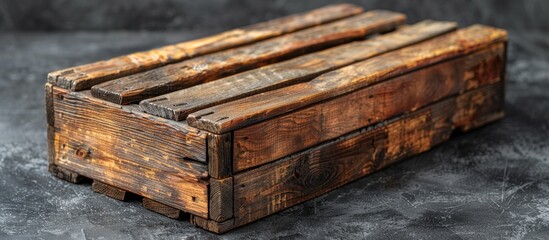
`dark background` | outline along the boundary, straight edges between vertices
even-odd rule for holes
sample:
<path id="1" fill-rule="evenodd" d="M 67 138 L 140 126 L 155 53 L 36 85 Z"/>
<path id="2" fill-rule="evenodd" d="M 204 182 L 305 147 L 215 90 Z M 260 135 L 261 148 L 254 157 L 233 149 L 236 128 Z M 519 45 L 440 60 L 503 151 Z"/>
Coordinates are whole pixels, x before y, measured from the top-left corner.
<path id="1" fill-rule="evenodd" d="M 186 222 L 175 221 L 143 209 L 138 202 L 120 202 L 93 192 L 89 184 L 75 185 L 53 178 L 47 171 L 43 85 L 48 72 L 59 69 L 183 41 L 268 19 L 308 10 L 335 2 L 329 1 L 262 1 L 196 0 L 192 1 L 114 0 L 0 0 L 0 239 L 189 239 L 218 238 L 241 239 L 363 239 L 549 239 L 549 1 L 542 0 L 430 1 L 383 0 L 351 1 L 367 9 L 387 9 L 407 13 L 409 24 L 424 19 L 457 21 L 461 26 L 480 23 L 508 29 L 510 34 L 506 99 L 507 118 L 471 132 L 460 135 L 428 152 L 409 159 L 317 198 L 223 235 L 215 235 L 196 228 Z"/>
<path id="2" fill-rule="evenodd" d="M 343 1 L 316 0 L 312 1 L 278 0 L 261 1 L 257 0 L 194 0 L 190 1 L 172 0 L 79 0 L 0 0 L 0 30 L 56 30 L 63 31 L 86 30 L 100 31 L 113 30 L 221 30 L 250 24 Z M 457 21 L 465 25 L 477 23 L 487 24 L 508 29 L 527 30 L 549 30 L 549 3 L 545 0 L 447 0 L 443 1 L 423 0 L 368 0 L 356 1 L 351 0 L 344 2 L 354 3 L 369 9 L 379 8 L 405 12 L 408 16 L 411 23 L 427 18 Z"/>

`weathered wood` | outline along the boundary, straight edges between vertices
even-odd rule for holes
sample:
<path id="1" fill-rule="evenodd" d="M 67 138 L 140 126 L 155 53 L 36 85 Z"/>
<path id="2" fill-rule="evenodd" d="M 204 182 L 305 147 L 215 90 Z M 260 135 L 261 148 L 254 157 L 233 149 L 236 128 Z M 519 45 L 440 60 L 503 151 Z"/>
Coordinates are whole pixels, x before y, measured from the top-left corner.
<path id="1" fill-rule="evenodd" d="M 464 91 L 500 81 L 504 62 L 504 47 L 501 42 L 468 55 L 430 66 L 342 96 L 326 101 L 240 129 L 234 131 L 233 171 L 237 172 L 267 163 L 352 131 L 422 107 L 446 97 L 454 95 Z"/>
<path id="2" fill-rule="evenodd" d="M 53 126 L 54 125 L 53 106 L 53 84 L 49 83 L 46 83 L 45 86 L 45 101 L 46 117 L 47 123 L 49 126 Z"/>
<path id="3" fill-rule="evenodd" d="M 231 49 L 195 58 L 178 63 L 172 64 L 142 73 L 132 75 L 96 85 L 92 87 L 92 96 L 120 104 L 127 104 L 176 90 L 189 87 L 270 63 L 282 60 L 312 51 L 329 47 L 361 38 L 371 34 L 392 30 L 404 22 L 405 16 L 401 14 L 387 11 L 373 11 L 323 25 L 245 46 Z"/>
<path id="4" fill-rule="evenodd" d="M 234 175 L 235 222 L 234 226 L 240 226 L 325 193 L 342 185 L 352 181 L 404 158 L 419 154 L 448 139 L 454 129 L 475 121 L 478 126 L 502 117 L 503 113 L 501 108 L 504 99 L 500 98 L 503 88 L 501 82 L 467 92 L 462 95 L 441 101 L 414 112 L 399 117 L 385 124 L 381 124 L 354 132 L 338 139 L 278 161 L 238 174 Z M 479 117 L 484 120 L 478 122 Z"/>
<path id="5" fill-rule="evenodd" d="M 273 64 L 203 84 L 144 100 L 140 103 L 140 107 L 151 114 L 179 121 L 183 120 L 191 113 L 212 106 L 270 90 L 309 80 L 325 72 L 376 56 L 396 49 L 435 37 L 455 29 L 457 25 L 451 22 L 424 21 L 408 27 L 403 27 L 394 32 L 381 35 L 362 41 L 354 42 L 298 57 L 282 62 Z"/>
<path id="6" fill-rule="evenodd" d="M 233 177 L 228 177 L 223 179 L 218 179 L 210 178 L 210 190 L 209 213 L 209 218 L 215 221 L 220 222 L 227 220 L 233 217 Z"/>
<path id="7" fill-rule="evenodd" d="M 208 154 L 208 161 L 209 173 L 210 177 L 218 179 L 228 177 L 232 175 L 232 133 L 226 133 L 221 135 L 213 134 L 208 134 L 207 142 Z"/>
<path id="8" fill-rule="evenodd" d="M 310 81 L 263 93 L 204 109 L 191 114 L 186 118 L 189 125 L 218 134 L 244 127 L 297 109 L 324 100 L 356 90 L 405 73 L 448 59 L 464 55 L 495 43 L 504 41 L 508 38 L 505 31 L 481 25 L 475 25 L 440 37 L 398 50 L 326 73 Z"/>
<path id="9" fill-rule="evenodd" d="M 176 208 L 174 208 L 164 204 L 148 198 L 144 198 L 143 197 L 142 202 L 143 207 L 149 210 L 163 215 L 173 219 L 179 219 L 177 220 L 185 219 L 189 217 L 189 214 L 186 213 Z"/>
<path id="10" fill-rule="evenodd" d="M 191 215 L 190 222 L 194 225 L 218 234 L 226 232 L 236 227 L 234 224 L 234 219 L 230 219 L 223 222 L 218 222 L 208 219 L 197 216 Z"/>
<path id="11" fill-rule="evenodd" d="M 278 36 L 358 14 L 362 12 L 362 8 L 349 4 L 337 4 L 298 14 L 276 19 L 242 28 L 235 29 L 218 34 L 212 36 L 167 46 L 143 52 L 139 52 L 106 60 L 65 69 L 53 72 L 48 75 L 48 81 L 60 87 L 77 91 L 87 89 L 96 84 L 116 78 L 125 76 L 157 67 L 165 64 L 172 63 L 198 56 L 243 45 Z"/>
<path id="12" fill-rule="evenodd" d="M 54 87 L 54 102 L 55 124 L 54 142 L 56 155 L 54 164 L 58 165 L 98 181 L 127 190 L 145 197 L 154 199 L 176 208 L 204 217 L 208 217 L 208 197 L 207 164 L 189 160 L 189 156 L 205 162 L 206 152 L 206 134 L 188 127 L 186 124 L 170 121 L 143 113 L 134 107 L 121 107 L 89 96 L 89 92 L 74 92 Z"/>
<path id="13" fill-rule="evenodd" d="M 136 194 L 132 194 L 132 193 L 117 187 L 111 186 L 109 185 L 96 180 L 94 180 L 92 184 L 92 190 L 98 193 L 103 194 L 111 198 L 122 201 L 127 201 L 133 198 L 137 198 Z"/>
<path id="14" fill-rule="evenodd" d="M 54 163 L 50 163 L 48 166 L 48 171 L 54 176 L 60 179 L 73 183 L 78 184 L 89 180 L 89 179 L 75 172 L 60 166 L 55 165 Z"/>

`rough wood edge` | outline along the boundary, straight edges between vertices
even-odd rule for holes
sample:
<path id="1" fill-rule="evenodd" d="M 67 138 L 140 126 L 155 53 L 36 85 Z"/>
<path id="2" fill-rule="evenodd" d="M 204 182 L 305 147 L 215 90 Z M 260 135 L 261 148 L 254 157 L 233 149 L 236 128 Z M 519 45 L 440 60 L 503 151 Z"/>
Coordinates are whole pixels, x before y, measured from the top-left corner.
<path id="1" fill-rule="evenodd" d="M 219 234 L 224 233 L 237 227 L 238 227 L 235 223 L 234 219 L 230 219 L 222 222 L 217 222 L 210 219 L 206 219 L 198 216 L 191 215 L 190 220 L 191 224 L 217 234 Z"/>
<path id="2" fill-rule="evenodd" d="M 207 155 L 208 169 L 210 177 L 218 179 L 224 178 L 232 176 L 232 133 L 230 132 L 220 135 L 216 134 L 208 133 L 207 140 Z"/>
<path id="3" fill-rule="evenodd" d="M 215 221 L 220 222 L 227 220 L 233 217 L 233 204 L 234 200 L 233 195 L 233 178 L 231 177 L 221 179 L 210 178 L 209 207 L 209 218 Z"/>
<path id="4" fill-rule="evenodd" d="M 48 171 L 54 176 L 60 179 L 73 183 L 78 184 L 90 181 L 90 179 L 79 174 L 71 170 L 69 170 L 65 168 L 52 163 L 51 162 L 48 166 Z"/>
<path id="5" fill-rule="evenodd" d="M 98 193 L 103 194 L 111 198 L 116 199 L 122 201 L 127 201 L 131 199 L 137 199 L 138 195 L 132 193 L 114 186 L 109 185 L 96 180 L 94 180 L 92 184 L 92 189 L 93 191 Z"/>
<path id="6" fill-rule="evenodd" d="M 54 126 L 54 119 L 53 98 L 53 84 L 51 83 L 46 83 L 44 88 L 45 92 L 45 102 L 46 116 L 47 124 L 51 126 Z"/>
<path id="7" fill-rule="evenodd" d="M 184 219 L 189 218 L 189 214 L 181 210 L 164 204 L 149 198 L 143 198 L 142 201 L 142 206 L 146 209 L 151 211 L 165 216 L 174 219 L 180 220 Z"/>

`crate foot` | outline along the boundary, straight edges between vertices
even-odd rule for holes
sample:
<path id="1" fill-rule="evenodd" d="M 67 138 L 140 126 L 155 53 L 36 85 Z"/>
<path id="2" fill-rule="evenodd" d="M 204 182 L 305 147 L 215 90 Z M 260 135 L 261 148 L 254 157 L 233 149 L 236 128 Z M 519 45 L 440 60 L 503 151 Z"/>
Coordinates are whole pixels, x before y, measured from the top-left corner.
<path id="1" fill-rule="evenodd" d="M 92 186 L 93 191 L 103 194 L 111 198 L 122 201 L 127 201 L 133 199 L 138 199 L 139 197 L 137 195 L 125 190 L 106 184 L 96 180 L 94 180 Z"/>
<path id="2" fill-rule="evenodd" d="M 184 212 L 180 210 L 156 201 L 148 198 L 144 198 L 143 197 L 142 202 L 143 207 L 151 211 L 155 212 L 173 219 L 179 219 L 177 220 L 187 219 L 189 218 L 189 214 Z"/>
<path id="3" fill-rule="evenodd" d="M 48 167 L 48 171 L 54 176 L 60 179 L 73 183 L 78 184 L 90 181 L 90 179 L 83 176 L 75 172 L 54 164 L 49 164 Z"/>
<path id="4" fill-rule="evenodd" d="M 224 233 L 237 227 L 238 227 L 235 223 L 234 219 L 230 219 L 222 222 L 218 222 L 213 220 L 191 215 L 190 218 L 191 223 L 196 226 L 215 233 L 218 234 Z"/>

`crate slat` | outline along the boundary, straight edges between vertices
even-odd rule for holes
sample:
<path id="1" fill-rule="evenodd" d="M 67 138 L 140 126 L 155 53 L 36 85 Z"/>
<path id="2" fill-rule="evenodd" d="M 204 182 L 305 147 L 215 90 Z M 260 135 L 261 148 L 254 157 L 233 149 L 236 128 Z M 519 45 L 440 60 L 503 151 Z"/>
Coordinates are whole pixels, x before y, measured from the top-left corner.
<path id="1" fill-rule="evenodd" d="M 84 90 L 102 82 L 140 72 L 163 65 L 180 61 L 194 57 L 251 43 L 289 33 L 352 16 L 363 12 L 362 8 L 351 4 L 339 4 L 324 7 L 303 13 L 276 19 L 228 31 L 211 36 L 167 46 L 143 52 L 139 52 L 106 60 L 60 70 L 48 74 L 48 81 L 58 86 L 75 91 Z"/>
<path id="2" fill-rule="evenodd" d="M 218 134 L 241 128 L 314 103 L 349 92 L 410 71 L 450 58 L 461 56 L 491 44 L 504 41 L 508 38 L 505 31 L 481 25 L 474 25 L 443 36 L 392 52 L 336 70 L 326 73 L 308 82 L 302 83 L 218 105 L 198 111 L 189 115 L 186 120 L 191 126 Z"/>
<path id="3" fill-rule="evenodd" d="M 179 121 L 185 120 L 188 114 L 208 107 L 289 85 L 309 80 L 323 73 L 412 44 L 435 37 L 455 29 L 457 24 L 449 22 L 424 21 L 408 27 L 402 27 L 396 31 L 361 41 L 354 42 L 298 57 L 282 62 L 269 65 L 256 69 L 237 74 L 211 82 L 206 83 L 145 100 L 140 103 L 141 108 L 151 114 Z"/>
<path id="4" fill-rule="evenodd" d="M 371 11 L 366 13 L 323 25 L 252 44 L 219 52 L 164 66 L 142 73 L 132 75 L 93 86 L 91 90 L 94 97 L 120 104 L 126 104 L 136 102 L 151 97 L 207 82 L 232 74 L 306 53 L 312 51 L 329 47 L 361 38 L 371 34 L 392 30 L 404 22 L 405 18 L 403 14 L 386 11 Z"/>

